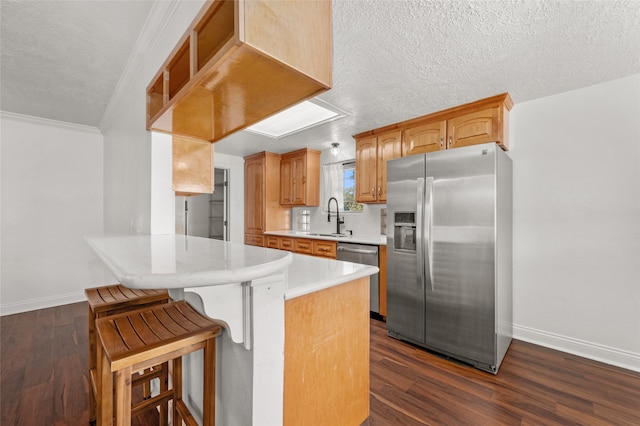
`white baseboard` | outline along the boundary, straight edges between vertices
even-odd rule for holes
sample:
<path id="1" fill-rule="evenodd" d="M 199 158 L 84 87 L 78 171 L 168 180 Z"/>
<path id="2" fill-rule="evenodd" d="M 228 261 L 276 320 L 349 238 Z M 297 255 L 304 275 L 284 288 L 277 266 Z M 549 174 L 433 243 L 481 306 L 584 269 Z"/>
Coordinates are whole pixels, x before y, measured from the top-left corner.
<path id="1" fill-rule="evenodd" d="M 556 334 L 524 326 L 513 324 L 513 338 L 546 347 L 579 356 L 593 360 L 635 371 L 640 373 L 640 354 L 622 350 L 582 340 Z"/>
<path id="2" fill-rule="evenodd" d="M 87 300 L 83 291 L 41 298 L 3 304 L 0 304 L 0 316 L 8 315 L 57 306 L 85 301 Z"/>

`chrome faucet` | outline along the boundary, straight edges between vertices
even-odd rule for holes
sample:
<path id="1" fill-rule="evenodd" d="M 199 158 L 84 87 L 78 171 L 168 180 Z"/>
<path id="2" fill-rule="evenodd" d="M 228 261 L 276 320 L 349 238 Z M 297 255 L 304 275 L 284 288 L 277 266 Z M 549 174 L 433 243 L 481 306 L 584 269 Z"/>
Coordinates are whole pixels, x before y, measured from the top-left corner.
<path id="1" fill-rule="evenodd" d="M 345 223 L 343 218 L 341 221 L 339 214 L 339 206 L 338 201 L 335 197 L 331 197 L 328 202 L 328 222 L 332 221 L 331 220 L 331 208 L 330 210 L 331 201 L 334 200 L 336 205 L 336 234 L 340 234 L 340 225 Z"/>

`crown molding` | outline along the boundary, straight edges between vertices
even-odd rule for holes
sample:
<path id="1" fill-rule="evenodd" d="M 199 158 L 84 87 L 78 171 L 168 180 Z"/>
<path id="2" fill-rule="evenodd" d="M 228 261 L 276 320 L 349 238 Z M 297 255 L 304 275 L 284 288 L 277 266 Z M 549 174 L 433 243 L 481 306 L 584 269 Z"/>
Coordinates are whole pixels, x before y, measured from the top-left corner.
<path id="1" fill-rule="evenodd" d="M 123 72 L 120 77 L 98 127 L 104 132 L 112 122 L 118 101 L 125 92 L 128 84 L 138 76 L 149 59 L 150 53 L 183 0 L 175 1 L 168 1 L 156 0 L 145 22 L 128 59 Z"/>
<path id="2" fill-rule="evenodd" d="M 85 132 L 89 133 L 103 135 L 99 128 L 95 127 L 49 119 L 27 115 L 5 111 L 0 111 L 0 118 L 32 124 L 44 125 L 49 126 Z"/>

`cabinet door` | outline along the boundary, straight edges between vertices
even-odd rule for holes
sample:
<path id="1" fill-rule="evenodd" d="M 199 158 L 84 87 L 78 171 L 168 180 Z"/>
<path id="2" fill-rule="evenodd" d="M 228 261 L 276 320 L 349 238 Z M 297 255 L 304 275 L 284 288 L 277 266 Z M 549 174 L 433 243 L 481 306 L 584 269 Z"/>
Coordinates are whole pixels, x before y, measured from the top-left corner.
<path id="1" fill-rule="evenodd" d="M 376 193 L 377 177 L 377 140 L 376 136 L 371 136 L 356 140 L 356 202 L 364 203 L 377 201 Z"/>
<path id="2" fill-rule="evenodd" d="M 291 157 L 292 165 L 292 205 L 306 205 L 307 201 L 307 158 L 305 154 Z"/>
<path id="3" fill-rule="evenodd" d="M 280 165 L 280 205 L 289 205 L 293 204 L 293 158 L 290 157 L 286 158 L 282 158 Z"/>
<path id="4" fill-rule="evenodd" d="M 213 164 L 213 157 L 214 151 L 213 144 L 207 141 L 201 141 L 174 136 L 172 142 L 173 171 L 172 178 L 172 186 L 174 191 L 180 195 L 190 195 L 204 193 L 212 193 L 214 189 Z"/>
<path id="5" fill-rule="evenodd" d="M 279 240 L 279 249 L 284 250 L 290 251 L 294 251 L 294 239 L 292 238 L 284 237 L 280 237 Z"/>
<path id="6" fill-rule="evenodd" d="M 336 259 L 336 247 L 337 243 L 335 241 L 315 240 L 313 242 L 313 252 L 314 256 L 319 256 L 332 258 Z"/>
<path id="7" fill-rule="evenodd" d="M 443 120 L 407 128 L 404 132 L 403 155 L 407 156 L 442 150 L 445 150 L 445 143 L 446 121 Z"/>
<path id="8" fill-rule="evenodd" d="M 296 238 L 295 240 L 294 238 L 295 251 L 296 253 L 311 254 L 313 253 L 312 242 L 310 239 L 302 239 Z"/>
<path id="9" fill-rule="evenodd" d="M 264 213 L 265 209 L 264 188 L 265 183 L 264 158 L 246 160 L 245 165 L 245 234 L 261 234 L 264 230 Z"/>
<path id="10" fill-rule="evenodd" d="M 378 185 L 377 190 L 377 201 L 382 202 L 386 202 L 387 161 L 393 159 L 401 157 L 401 131 L 395 131 L 378 136 L 377 141 L 377 181 Z"/>
<path id="11" fill-rule="evenodd" d="M 273 248 L 278 249 L 279 247 L 279 241 L 277 236 L 276 236 L 269 235 L 265 236 L 266 243 L 265 246 L 269 248 Z"/>
<path id="12" fill-rule="evenodd" d="M 495 107 L 467 114 L 448 120 L 447 133 L 448 137 L 447 148 L 454 148 L 490 142 L 495 142 L 502 143 L 502 134 L 501 130 L 502 122 L 500 108 Z"/>

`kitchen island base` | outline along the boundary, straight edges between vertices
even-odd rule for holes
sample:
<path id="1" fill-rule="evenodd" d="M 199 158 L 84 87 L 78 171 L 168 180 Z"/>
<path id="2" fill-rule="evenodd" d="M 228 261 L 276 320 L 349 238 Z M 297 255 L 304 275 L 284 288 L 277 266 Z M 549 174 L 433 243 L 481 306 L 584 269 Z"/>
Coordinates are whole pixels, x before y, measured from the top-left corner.
<path id="1" fill-rule="evenodd" d="M 284 425 L 360 425 L 369 415 L 369 278 L 365 277 L 333 287 L 285 301 Z"/>

